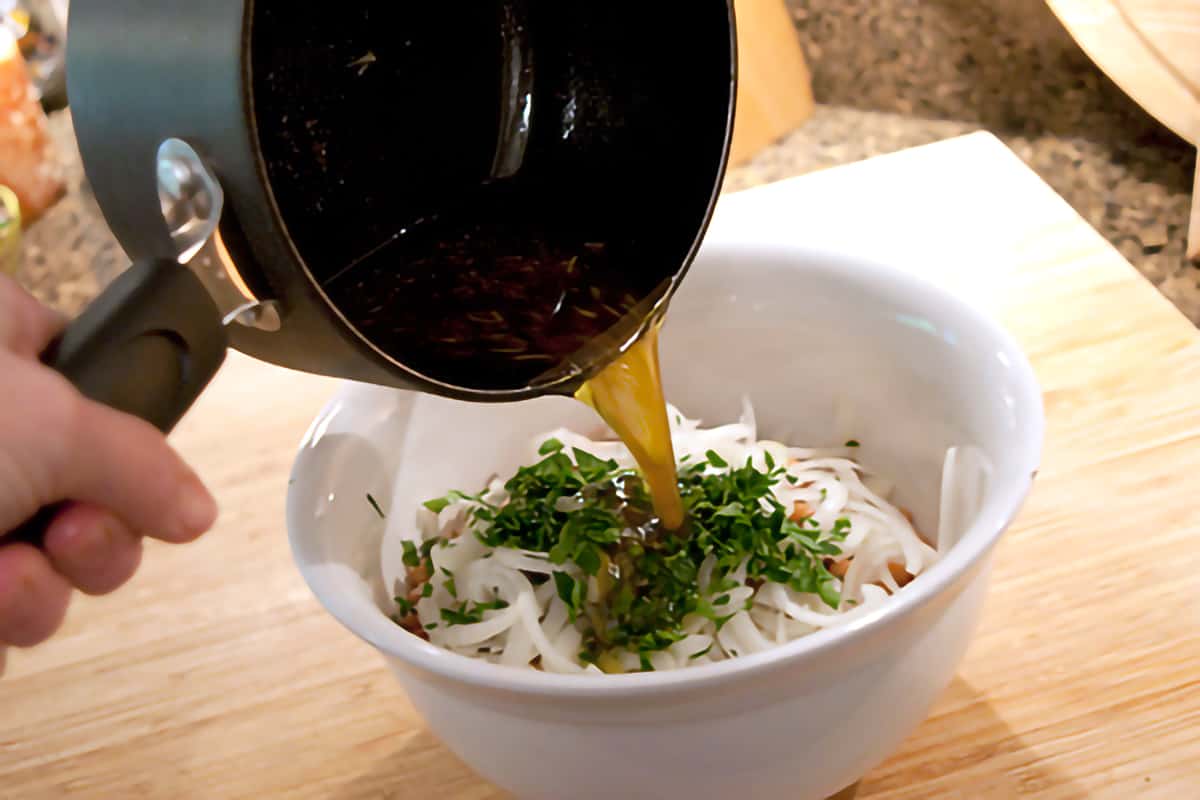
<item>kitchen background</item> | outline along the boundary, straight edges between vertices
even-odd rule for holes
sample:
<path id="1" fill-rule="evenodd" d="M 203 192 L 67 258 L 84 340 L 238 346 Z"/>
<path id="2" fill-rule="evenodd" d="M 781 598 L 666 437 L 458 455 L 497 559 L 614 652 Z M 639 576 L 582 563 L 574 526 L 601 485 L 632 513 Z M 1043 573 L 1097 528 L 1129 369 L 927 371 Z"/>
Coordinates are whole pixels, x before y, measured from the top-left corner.
<path id="1" fill-rule="evenodd" d="M 982 129 L 998 135 L 1195 323 L 1200 324 L 1200 269 L 1184 257 L 1196 152 L 1134 103 L 1086 56 L 1042 0 L 786 0 L 810 72 L 817 108 L 803 125 L 728 174 L 727 192 Z M 72 134 L 69 110 L 52 111 L 47 128 L 67 189 L 62 198 L 25 232 L 17 278 L 46 302 L 74 314 L 126 265 L 125 257 L 108 232 L 86 186 Z M 43 0 L 64 9 L 66 0 Z"/>

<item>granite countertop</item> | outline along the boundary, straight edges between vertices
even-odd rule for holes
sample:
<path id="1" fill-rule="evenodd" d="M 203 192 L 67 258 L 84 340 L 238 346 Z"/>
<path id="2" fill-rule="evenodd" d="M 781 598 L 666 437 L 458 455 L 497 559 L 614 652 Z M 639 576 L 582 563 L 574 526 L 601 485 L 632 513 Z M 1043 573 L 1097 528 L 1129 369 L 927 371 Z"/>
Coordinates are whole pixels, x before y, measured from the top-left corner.
<path id="1" fill-rule="evenodd" d="M 813 74 L 814 95 L 824 106 L 810 124 L 732 179 L 749 183 L 983 129 L 993 131 L 1194 322 L 1200 325 L 1200 269 L 1186 261 L 1184 252 L 1197 150 L 1165 129 L 1119 89 L 1087 58 L 1043 0 L 1008 0 L 986 3 L 975 0 L 788 0 Z"/>
<path id="2" fill-rule="evenodd" d="M 1170 141 L 1164 148 L 1153 145 L 1115 146 L 1080 136 L 1016 133 L 990 129 L 1067 201 L 1193 322 L 1200 325 L 1200 269 L 1186 261 L 1185 249 L 1195 151 Z M 740 189 L 988 128 L 966 121 L 928 119 L 897 113 L 821 105 L 806 125 L 743 166 L 730 172 L 725 190 Z"/>
<path id="3" fill-rule="evenodd" d="M 1121 92 L 1085 57 L 1040 0 L 983 5 L 965 0 L 789 0 L 812 72 L 818 110 L 805 125 L 727 176 L 727 192 L 982 129 L 992 130 L 1032 167 L 1181 310 L 1200 325 L 1200 270 L 1185 260 L 1184 250 L 1196 151 L 1164 129 Z M 125 266 L 125 256 L 108 231 L 85 183 L 67 111 L 51 115 L 51 130 L 65 161 L 70 190 L 68 196 L 28 231 L 19 279 L 51 305 L 74 314 Z"/>

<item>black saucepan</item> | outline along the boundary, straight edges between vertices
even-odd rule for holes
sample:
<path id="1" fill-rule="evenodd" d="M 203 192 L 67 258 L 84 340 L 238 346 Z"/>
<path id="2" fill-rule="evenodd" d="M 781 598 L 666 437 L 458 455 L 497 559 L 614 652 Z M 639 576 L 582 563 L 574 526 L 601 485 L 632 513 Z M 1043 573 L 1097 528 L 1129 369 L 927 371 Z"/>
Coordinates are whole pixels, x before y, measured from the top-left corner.
<path id="1" fill-rule="evenodd" d="M 480 401 L 503 401 L 574 390 L 632 340 L 666 303 L 698 247 L 723 177 L 733 118 L 736 64 L 733 16 L 730 0 L 647 2 L 639 0 L 366 0 L 337 4 L 266 0 L 87 0 L 70 6 L 67 89 L 87 177 L 107 221 L 135 264 L 74 322 L 47 358 L 91 397 L 171 429 L 216 371 L 228 346 L 285 367 Z"/>

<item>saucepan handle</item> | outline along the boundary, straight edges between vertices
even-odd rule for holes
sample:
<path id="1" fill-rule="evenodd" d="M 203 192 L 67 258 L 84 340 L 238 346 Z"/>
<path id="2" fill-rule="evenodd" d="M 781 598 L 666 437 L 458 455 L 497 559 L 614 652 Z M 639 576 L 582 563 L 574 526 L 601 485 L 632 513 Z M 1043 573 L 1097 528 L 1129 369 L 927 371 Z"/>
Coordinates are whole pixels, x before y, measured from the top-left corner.
<path id="1" fill-rule="evenodd" d="M 146 420 L 166 434 L 172 429 L 201 393 L 224 361 L 228 341 L 221 315 L 204 286 L 188 268 L 166 259 L 138 261 L 119 276 L 63 333 L 43 354 L 43 361 L 65 376 L 88 398 Z M 6 538 L 39 544 L 57 508 L 48 506 Z"/>

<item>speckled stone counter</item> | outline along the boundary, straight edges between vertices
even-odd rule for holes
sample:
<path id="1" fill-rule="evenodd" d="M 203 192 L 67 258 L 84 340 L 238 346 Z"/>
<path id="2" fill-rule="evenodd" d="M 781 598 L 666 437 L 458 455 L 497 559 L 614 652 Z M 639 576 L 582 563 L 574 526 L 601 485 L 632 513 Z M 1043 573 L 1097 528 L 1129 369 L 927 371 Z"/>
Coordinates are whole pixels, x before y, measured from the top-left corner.
<path id="1" fill-rule="evenodd" d="M 994 131 L 1195 322 L 1200 323 L 1200 270 L 1186 263 L 1183 252 L 1196 151 L 1161 127 L 1109 81 L 1078 48 L 1040 0 L 1007 0 L 990 4 L 954 0 L 789 0 L 813 72 L 814 90 L 821 105 L 810 122 L 729 175 L 726 190 L 734 190 L 982 129 Z M 66 162 L 72 192 L 27 234 L 21 280 L 49 303 L 74 313 L 125 265 L 124 255 L 105 227 L 84 182 L 67 112 L 52 117 L 52 128 Z"/>
<path id="2" fill-rule="evenodd" d="M 47 214 L 28 229 L 23 238 L 22 266 L 16 277 L 45 302 L 69 314 L 75 314 L 128 264 L 125 254 L 104 223 L 102 214 L 87 185 L 75 141 L 69 111 L 51 114 L 50 127 L 60 157 L 64 162 L 68 193 Z"/>
<path id="3" fill-rule="evenodd" d="M 1134 160 L 1108 145 L 1079 136 L 1029 135 L 992 130 L 1066 200 L 1195 323 L 1200 324 L 1200 270 L 1186 261 L 1184 255 L 1193 153 L 1160 153 Z M 744 166 L 732 171 L 726 183 L 727 191 L 744 188 L 980 130 L 985 127 L 971 122 L 926 119 L 885 112 L 819 105 L 814 117 L 803 127 Z"/>
<path id="4" fill-rule="evenodd" d="M 1185 261 L 1184 248 L 1197 151 L 1161 126 L 1109 80 L 1080 49 L 1042 0 L 788 0 L 813 74 L 814 95 L 825 107 L 810 124 L 734 178 L 745 185 L 981 129 L 990 130 L 1002 139 L 1192 320 L 1200 324 L 1200 270 Z"/>

